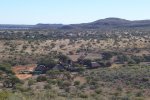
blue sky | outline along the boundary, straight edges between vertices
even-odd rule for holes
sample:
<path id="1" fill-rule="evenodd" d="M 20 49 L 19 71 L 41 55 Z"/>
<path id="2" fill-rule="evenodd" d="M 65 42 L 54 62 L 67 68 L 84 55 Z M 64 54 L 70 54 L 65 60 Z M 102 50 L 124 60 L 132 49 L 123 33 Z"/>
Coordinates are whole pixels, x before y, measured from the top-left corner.
<path id="1" fill-rule="evenodd" d="M 48 23 L 61 23 L 65 24 L 80 23 L 89 22 L 109 17 L 117 17 L 131 20 L 150 19 L 150 0 L 0 0 L 0 24 L 27 24 Z"/>

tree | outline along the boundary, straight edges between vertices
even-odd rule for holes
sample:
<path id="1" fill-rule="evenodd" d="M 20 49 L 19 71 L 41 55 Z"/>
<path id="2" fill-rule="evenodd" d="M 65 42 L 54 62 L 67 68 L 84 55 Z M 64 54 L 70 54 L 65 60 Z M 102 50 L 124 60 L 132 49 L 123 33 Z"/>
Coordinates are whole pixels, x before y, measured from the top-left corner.
<path id="1" fill-rule="evenodd" d="M 59 55 L 58 56 L 59 60 L 63 62 L 64 63 L 68 63 L 68 59 L 69 61 L 70 59 L 68 56 L 61 54 Z"/>
<path id="2" fill-rule="evenodd" d="M 46 58 L 42 58 L 38 61 L 38 65 L 43 65 L 49 68 L 53 68 L 56 64 L 56 60 L 55 62 L 52 58 L 48 58 L 44 57 Z"/>
<path id="3" fill-rule="evenodd" d="M 140 62 L 144 61 L 143 57 L 137 56 L 131 56 L 131 60 L 132 58 L 135 62 L 135 63 L 139 64 Z"/>
<path id="4" fill-rule="evenodd" d="M 109 60 L 113 57 L 113 53 L 109 52 L 106 52 L 102 53 L 102 55 L 104 60 Z"/>
<path id="5" fill-rule="evenodd" d="M 8 74 L 14 74 L 11 69 L 11 65 L 9 64 L 0 64 L 0 70 Z"/>
<path id="6" fill-rule="evenodd" d="M 91 66 L 91 60 L 89 59 L 85 59 L 82 61 L 83 65 L 87 65 L 85 66 L 89 67 Z"/>
<path id="7" fill-rule="evenodd" d="M 11 76 L 7 78 L 6 78 L 3 83 L 3 86 L 7 88 L 12 88 L 16 85 L 15 84 L 22 82 L 15 76 Z"/>
<path id="8" fill-rule="evenodd" d="M 119 55 L 118 57 L 118 61 L 122 63 L 127 62 L 129 58 L 128 56 L 124 55 Z"/>

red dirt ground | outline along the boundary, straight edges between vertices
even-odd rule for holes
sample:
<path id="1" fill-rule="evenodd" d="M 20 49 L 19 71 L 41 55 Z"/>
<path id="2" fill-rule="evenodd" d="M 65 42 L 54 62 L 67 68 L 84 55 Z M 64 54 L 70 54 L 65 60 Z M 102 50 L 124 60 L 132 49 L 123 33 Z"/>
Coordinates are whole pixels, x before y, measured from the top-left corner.
<path id="1" fill-rule="evenodd" d="M 32 74 L 19 74 L 20 71 L 25 70 L 29 71 L 33 71 L 36 66 L 36 64 L 30 64 L 32 65 L 28 65 L 22 66 L 23 65 L 15 66 L 13 67 L 12 70 L 20 80 L 22 80 L 32 77 Z"/>

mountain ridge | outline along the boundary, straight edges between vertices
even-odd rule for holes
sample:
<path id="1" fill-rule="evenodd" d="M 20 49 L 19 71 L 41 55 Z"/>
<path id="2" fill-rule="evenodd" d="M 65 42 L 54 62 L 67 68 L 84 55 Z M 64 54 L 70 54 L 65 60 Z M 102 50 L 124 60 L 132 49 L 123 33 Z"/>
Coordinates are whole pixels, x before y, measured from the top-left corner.
<path id="1" fill-rule="evenodd" d="M 103 19 L 102 19 L 87 23 L 73 24 L 66 25 L 62 24 L 47 24 L 41 23 L 34 25 L 15 25 L 11 24 L 13 25 L 9 24 L 0 24 L 0 29 L 94 29 L 109 28 L 124 27 L 145 27 L 150 26 L 150 20 L 132 20 L 134 21 L 119 18 L 111 17 Z"/>

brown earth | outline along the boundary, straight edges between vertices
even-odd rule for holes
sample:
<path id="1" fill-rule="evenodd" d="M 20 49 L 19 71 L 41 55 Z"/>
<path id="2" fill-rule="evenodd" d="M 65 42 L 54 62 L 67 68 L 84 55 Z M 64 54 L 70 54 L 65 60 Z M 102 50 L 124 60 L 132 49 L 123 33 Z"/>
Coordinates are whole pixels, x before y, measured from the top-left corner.
<path id="1" fill-rule="evenodd" d="M 30 64 L 32 65 L 28 65 L 22 66 L 24 65 L 14 66 L 12 69 L 12 71 L 16 74 L 16 78 L 17 77 L 21 80 L 22 80 L 32 77 L 32 74 L 20 74 L 19 72 L 24 70 L 25 71 L 33 71 L 36 66 L 36 64 Z"/>

